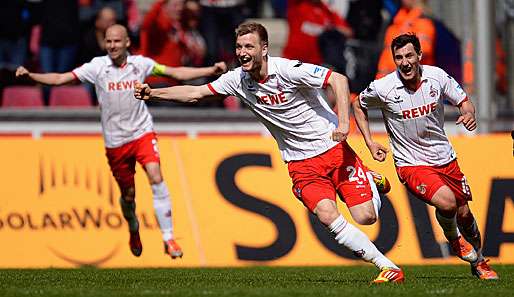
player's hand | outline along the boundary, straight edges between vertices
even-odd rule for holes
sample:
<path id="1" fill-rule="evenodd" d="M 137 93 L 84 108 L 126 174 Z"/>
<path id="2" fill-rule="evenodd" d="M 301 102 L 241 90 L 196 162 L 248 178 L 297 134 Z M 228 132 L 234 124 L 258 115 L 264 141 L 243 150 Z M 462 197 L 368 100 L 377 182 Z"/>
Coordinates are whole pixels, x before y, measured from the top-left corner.
<path id="1" fill-rule="evenodd" d="M 457 125 L 461 123 L 462 123 L 467 130 L 472 131 L 477 127 L 475 116 L 473 113 L 470 112 L 460 115 L 456 122 Z"/>
<path id="2" fill-rule="evenodd" d="M 225 62 L 218 62 L 214 64 L 214 65 L 213 75 L 220 75 L 226 72 L 228 68 Z"/>
<path id="3" fill-rule="evenodd" d="M 381 162 L 385 161 L 388 151 L 388 149 L 384 146 L 379 143 L 374 142 L 370 144 L 369 143 L 368 147 L 374 159 L 380 162 Z"/>
<path id="4" fill-rule="evenodd" d="M 134 96 L 136 99 L 143 100 L 148 100 L 150 99 L 150 95 L 151 89 L 148 84 L 143 84 L 139 82 L 136 82 L 135 85 L 134 92 Z"/>
<path id="5" fill-rule="evenodd" d="M 30 72 L 24 67 L 23 66 L 19 66 L 16 70 L 15 76 L 17 77 L 28 76 Z"/>
<path id="6" fill-rule="evenodd" d="M 349 132 L 349 127 L 337 127 L 332 133 L 331 139 L 334 141 L 341 142 L 345 141 L 347 139 Z"/>

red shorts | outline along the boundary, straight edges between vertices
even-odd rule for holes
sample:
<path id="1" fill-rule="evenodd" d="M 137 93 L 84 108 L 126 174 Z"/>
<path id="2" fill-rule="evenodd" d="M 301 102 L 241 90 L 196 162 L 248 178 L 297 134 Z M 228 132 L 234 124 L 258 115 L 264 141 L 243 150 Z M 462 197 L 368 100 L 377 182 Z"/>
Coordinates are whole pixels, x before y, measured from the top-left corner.
<path id="1" fill-rule="evenodd" d="M 457 160 L 454 160 L 446 165 L 438 166 L 411 166 L 397 167 L 397 173 L 401 182 L 405 184 L 407 188 L 419 198 L 425 202 L 430 203 L 434 195 L 438 189 L 445 185 L 449 187 L 455 195 L 458 206 L 461 206 L 472 200 L 472 197 L 470 189 L 465 177 L 461 171 L 459 166 Z"/>
<path id="2" fill-rule="evenodd" d="M 295 196 L 312 212 L 319 202 L 324 199 L 336 200 L 336 191 L 340 198 L 350 207 L 363 203 L 372 199 L 372 192 L 365 171 L 366 170 L 360 159 L 346 142 L 337 145 L 323 154 L 303 160 L 289 162 L 288 165 L 289 174 L 292 179 L 293 185 L 292 189 Z"/>
<path id="3" fill-rule="evenodd" d="M 112 173 L 119 185 L 123 188 L 134 186 L 135 165 L 136 161 L 144 167 L 145 164 L 152 162 L 160 163 L 160 159 L 158 151 L 156 134 L 153 132 L 149 132 L 137 139 L 116 148 L 106 148 L 106 154 Z"/>

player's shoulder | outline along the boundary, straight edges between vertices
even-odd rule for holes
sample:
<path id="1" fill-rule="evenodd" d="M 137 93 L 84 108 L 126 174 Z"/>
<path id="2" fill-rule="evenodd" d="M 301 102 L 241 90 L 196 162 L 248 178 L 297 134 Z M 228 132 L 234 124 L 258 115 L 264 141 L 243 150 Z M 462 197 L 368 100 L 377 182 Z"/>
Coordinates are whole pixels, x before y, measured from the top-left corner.
<path id="1" fill-rule="evenodd" d="M 394 71 L 382 77 L 371 82 L 370 86 L 378 93 L 380 94 L 384 93 L 385 94 L 389 93 L 390 90 L 401 84 L 401 82 L 396 71 Z"/>
<path id="2" fill-rule="evenodd" d="M 448 75 L 445 70 L 436 66 L 428 65 L 422 65 L 423 76 L 427 78 L 438 80 L 442 77 L 447 77 Z"/>
<path id="3" fill-rule="evenodd" d="M 102 66 L 111 64 L 111 62 L 110 58 L 106 55 L 105 56 L 101 56 L 95 57 L 89 62 L 95 65 Z"/>
<path id="4" fill-rule="evenodd" d="M 238 68 L 231 69 L 226 72 L 219 77 L 218 80 L 223 81 L 232 81 L 236 82 L 237 81 L 241 81 L 245 76 L 245 72 L 241 70 L 243 69 L 240 67 L 236 67 Z"/>
<path id="5" fill-rule="evenodd" d="M 127 58 L 127 62 L 136 64 L 141 63 L 155 63 L 153 59 L 147 57 L 142 55 L 128 55 Z"/>

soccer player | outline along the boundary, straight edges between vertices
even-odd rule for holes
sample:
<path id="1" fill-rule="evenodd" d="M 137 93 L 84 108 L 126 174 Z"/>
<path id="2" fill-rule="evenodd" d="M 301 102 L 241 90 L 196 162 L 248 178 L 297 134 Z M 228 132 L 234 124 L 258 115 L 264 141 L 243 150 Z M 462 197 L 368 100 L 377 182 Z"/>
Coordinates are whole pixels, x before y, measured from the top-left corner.
<path id="1" fill-rule="evenodd" d="M 435 207 L 437 219 L 455 254 L 462 259 L 470 263 L 472 273 L 481 279 L 497 279 L 498 275 L 487 263 L 481 252 L 481 236 L 475 219 L 468 204 L 472 197 L 466 178 L 460 170 L 455 153 L 444 131 L 444 99 L 458 107 L 461 114 L 455 124 L 463 124 L 466 129 L 472 131 L 477 127 L 474 106 L 458 83 L 442 69 L 433 66 L 421 65 L 422 53 L 419 39 L 413 34 L 402 34 L 393 39 L 391 49 L 397 70 L 380 79 L 371 82 L 368 88 L 361 92 L 358 100 L 353 102 L 355 117 L 359 128 L 374 159 L 380 161 L 384 161 L 388 150 L 380 144 L 373 141 L 367 117 L 367 108 L 379 108 L 382 112 L 392 148 L 394 160 L 399 178 L 416 197 Z"/>
<path id="2" fill-rule="evenodd" d="M 346 77 L 323 67 L 294 60 L 268 56 L 268 31 L 260 24 L 251 22 L 241 24 L 236 30 L 236 56 L 241 66 L 223 75 L 214 82 L 199 86 L 177 86 L 168 88 L 152 89 L 146 84 L 137 83 L 134 96 L 138 99 L 164 99 L 182 102 L 196 102 L 213 95 L 231 95 L 239 97 L 268 129 L 277 142 L 282 158 L 287 164 L 293 183 L 292 189 L 295 196 L 329 228 L 337 242 L 354 252 L 355 255 L 366 261 L 374 264 L 382 271 L 373 282 L 400 282 L 404 280 L 403 271 L 381 253 L 363 232 L 347 221 L 339 212 L 336 205 L 336 193 L 346 203 L 353 218 L 360 224 L 371 224 L 376 220 L 378 213 L 374 206 L 372 189 L 376 189 L 366 173 L 366 169 L 359 158 L 346 142 L 349 131 L 349 91 Z M 319 89 L 330 87 L 336 95 L 338 115 L 334 113 L 325 101 Z"/>
<path id="3" fill-rule="evenodd" d="M 94 83 L 101 110 L 101 118 L 103 135 L 106 148 L 106 154 L 112 172 L 120 188 L 121 196 L 119 200 L 123 214 L 128 223 L 130 236 L 129 244 L 132 253 L 136 256 L 140 256 L 142 252 L 142 246 L 139 233 L 139 225 L 135 210 L 135 187 L 134 178 L 136 161 L 141 164 L 145 171 L 152 189 L 154 210 L 162 233 L 165 250 L 172 258 L 182 257 L 183 253 L 173 236 L 170 195 L 162 176 L 156 135 L 154 131 L 152 118 L 144 102 L 133 99 L 133 89 L 136 81 L 143 81 L 148 75 L 159 75 L 168 76 L 178 80 L 187 80 L 200 77 L 225 73 L 227 68 L 224 62 L 217 63 L 213 66 L 200 68 L 180 67 L 168 67 L 157 63 L 152 59 L 137 55 L 130 55 L 128 51 L 130 44 L 126 28 L 117 24 L 106 29 L 105 44 L 108 55 L 95 58 L 70 72 L 62 73 L 32 73 L 23 67 L 17 69 L 16 76 L 21 77 L 25 76 L 37 82 L 50 85 L 61 85 L 78 81 Z"/>

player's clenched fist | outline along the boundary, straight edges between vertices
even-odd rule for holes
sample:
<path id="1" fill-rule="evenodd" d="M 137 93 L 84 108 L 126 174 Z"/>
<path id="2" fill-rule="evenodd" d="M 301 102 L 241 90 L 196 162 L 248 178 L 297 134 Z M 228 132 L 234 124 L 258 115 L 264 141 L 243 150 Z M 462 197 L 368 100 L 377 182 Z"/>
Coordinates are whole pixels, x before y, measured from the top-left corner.
<path id="1" fill-rule="evenodd" d="M 146 100 L 150 99 L 150 95 L 151 89 L 148 84 L 143 84 L 139 82 L 136 82 L 135 84 L 134 95 L 135 98 L 141 100 Z"/>
<path id="2" fill-rule="evenodd" d="M 19 66 L 16 70 L 16 74 L 15 72 L 16 77 L 18 77 L 25 76 L 29 74 L 29 72 L 25 67 L 21 66 Z"/>
<path id="3" fill-rule="evenodd" d="M 220 75 L 226 72 L 227 72 L 227 66 L 225 62 L 218 62 L 214 64 L 214 75 Z"/>

